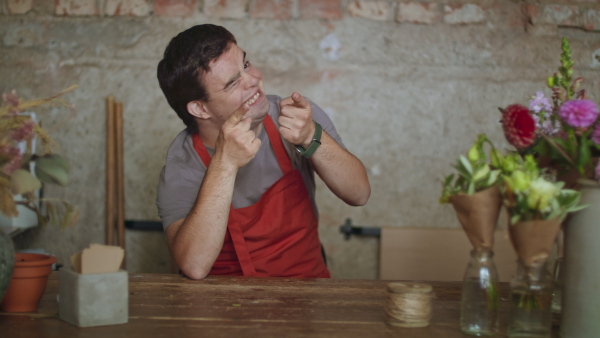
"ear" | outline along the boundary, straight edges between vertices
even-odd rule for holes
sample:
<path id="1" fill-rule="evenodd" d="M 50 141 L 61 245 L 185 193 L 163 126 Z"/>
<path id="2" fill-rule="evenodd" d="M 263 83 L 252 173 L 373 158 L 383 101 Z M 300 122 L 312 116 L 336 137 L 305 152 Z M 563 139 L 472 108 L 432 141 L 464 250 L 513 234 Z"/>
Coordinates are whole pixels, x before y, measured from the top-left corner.
<path id="1" fill-rule="evenodd" d="M 187 109 L 190 114 L 197 118 L 203 119 L 207 119 L 211 116 L 210 115 L 204 106 L 202 101 L 196 100 L 197 101 L 192 101 L 187 104 Z"/>

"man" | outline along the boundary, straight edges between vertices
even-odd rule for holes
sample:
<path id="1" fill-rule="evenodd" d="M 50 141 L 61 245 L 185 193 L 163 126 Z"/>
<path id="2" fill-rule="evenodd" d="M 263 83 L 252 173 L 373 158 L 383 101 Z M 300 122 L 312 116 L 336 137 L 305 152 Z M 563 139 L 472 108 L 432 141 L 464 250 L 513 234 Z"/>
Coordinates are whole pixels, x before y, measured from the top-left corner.
<path id="1" fill-rule="evenodd" d="M 350 205 L 365 205 L 370 195 L 370 187 L 365 168 L 357 158 L 344 149 L 332 123 L 322 110 L 297 92 L 285 99 L 265 95 L 261 73 L 252 65 L 232 34 L 223 27 L 207 24 L 192 27 L 173 38 L 166 49 L 157 71 L 159 83 L 170 105 L 188 127 L 175 138 L 168 151 L 166 163 L 160 175 L 157 203 L 171 254 L 183 273 L 194 280 L 210 275 L 281 276 L 290 277 L 329 277 L 317 231 L 317 212 L 314 203 L 314 170 L 334 194 Z"/>

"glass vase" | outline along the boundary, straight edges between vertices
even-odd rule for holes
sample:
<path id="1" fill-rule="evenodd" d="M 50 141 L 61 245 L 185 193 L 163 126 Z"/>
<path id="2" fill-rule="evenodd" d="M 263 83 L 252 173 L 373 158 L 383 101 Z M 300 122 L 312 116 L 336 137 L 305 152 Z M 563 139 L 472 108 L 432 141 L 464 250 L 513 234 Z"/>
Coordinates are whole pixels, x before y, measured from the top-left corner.
<path id="1" fill-rule="evenodd" d="M 526 266 L 519 260 L 516 276 L 511 280 L 510 311 L 508 325 L 508 337 L 551 337 L 551 325 L 552 315 L 551 311 L 552 295 L 552 278 L 546 267 L 546 263 L 541 263 L 530 267 Z"/>
<path id="2" fill-rule="evenodd" d="M 498 312 L 499 306 L 498 277 L 496 268 L 493 258 L 493 251 L 485 249 L 474 249 L 470 252 L 471 257 L 466 270 L 464 278 L 461 299 L 461 312 L 460 321 L 461 331 L 467 334 L 479 336 L 486 335 L 494 335 L 498 330 Z"/>
<path id="3" fill-rule="evenodd" d="M 552 301 L 551 308 L 552 312 L 559 314 L 561 313 L 562 303 L 563 275 L 564 271 L 563 266 L 563 258 L 556 258 L 555 265 L 553 275 Z"/>

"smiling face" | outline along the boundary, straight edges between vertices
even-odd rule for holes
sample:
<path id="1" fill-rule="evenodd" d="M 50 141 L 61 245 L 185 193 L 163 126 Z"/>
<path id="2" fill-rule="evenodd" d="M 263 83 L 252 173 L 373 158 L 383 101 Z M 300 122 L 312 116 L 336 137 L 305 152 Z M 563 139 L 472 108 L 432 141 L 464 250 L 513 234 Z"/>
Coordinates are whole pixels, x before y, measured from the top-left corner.
<path id="1" fill-rule="evenodd" d="M 219 126 L 230 117 L 233 112 L 245 102 L 249 103 L 250 109 L 245 116 L 252 118 L 254 126 L 258 125 L 265 117 L 269 109 L 269 103 L 265 96 L 264 91 L 262 75 L 246 58 L 246 54 L 237 44 L 230 44 L 228 49 L 218 58 L 210 62 L 210 70 L 203 73 L 201 79 L 207 91 L 209 97 L 208 101 L 199 101 L 200 110 L 204 113 L 201 118 L 209 119 Z"/>

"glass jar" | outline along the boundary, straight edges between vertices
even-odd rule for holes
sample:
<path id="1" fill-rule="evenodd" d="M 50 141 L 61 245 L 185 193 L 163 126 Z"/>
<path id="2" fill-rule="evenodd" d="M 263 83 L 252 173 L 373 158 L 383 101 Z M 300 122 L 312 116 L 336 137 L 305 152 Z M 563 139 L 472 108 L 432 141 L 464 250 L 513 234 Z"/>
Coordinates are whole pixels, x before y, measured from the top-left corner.
<path id="1" fill-rule="evenodd" d="M 551 337 L 551 325 L 552 315 L 551 311 L 552 295 L 552 278 L 546 267 L 546 262 L 529 266 L 525 266 L 519 259 L 516 276 L 511 280 L 510 311 L 508 325 L 508 337 Z"/>
<path id="2" fill-rule="evenodd" d="M 470 254 L 471 258 L 469 262 L 464 276 L 461 300 L 461 307 L 460 326 L 463 333 L 480 336 L 483 335 L 494 335 L 498 330 L 498 318 L 499 300 L 498 277 L 496 268 L 493 258 L 493 251 L 486 249 L 473 249 Z"/>
<path id="3" fill-rule="evenodd" d="M 563 268 L 562 266 L 563 258 L 557 258 L 555 262 L 554 273 L 553 278 L 552 301 L 551 309 L 553 313 L 561 314 L 562 306 L 562 299 L 563 277 Z"/>

